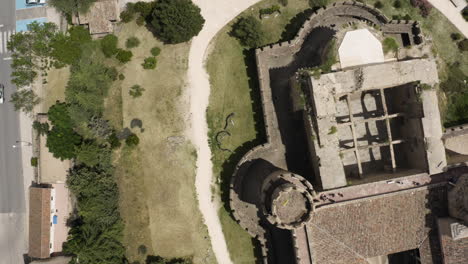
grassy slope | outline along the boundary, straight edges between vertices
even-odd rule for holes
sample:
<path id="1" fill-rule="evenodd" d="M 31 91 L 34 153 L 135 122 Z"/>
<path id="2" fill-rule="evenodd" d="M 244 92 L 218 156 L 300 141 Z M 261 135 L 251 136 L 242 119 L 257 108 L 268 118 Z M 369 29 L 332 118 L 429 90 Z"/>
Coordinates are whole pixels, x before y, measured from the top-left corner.
<path id="1" fill-rule="evenodd" d="M 210 103 L 207 115 L 210 131 L 210 138 L 213 143 L 215 133 L 223 129 L 225 125 L 225 119 L 229 114 L 234 112 L 234 125 L 229 125 L 227 130 L 231 133 L 231 136 L 222 138 L 222 147 L 237 151 L 233 154 L 221 150 L 212 143 L 214 172 L 223 182 L 221 186 L 223 200 L 226 201 L 226 193 L 224 189 L 229 178 L 232 174 L 234 165 L 249 148 L 263 141 L 263 128 L 256 125 L 256 121 L 261 122 L 261 118 L 254 118 L 258 104 L 258 91 L 256 91 L 256 76 L 248 73 L 252 66 L 252 58 L 246 58 L 242 48 L 236 40 L 228 35 L 230 24 L 219 32 L 212 45 L 212 50 L 207 62 L 207 69 L 210 76 L 211 88 Z M 417 10 L 410 7 L 409 1 L 404 1 L 401 9 L 397 10 L 387 2 L 382 10 L 390 19 L 392 15 L 399 13 L 403 15 L 408 14 L 414 19 L 422 21 L 423 32 L 432 32 L 434 49 L 443 59 L 439 65 L 442 79 L 444 78 L 446 65 L 461 59 L 464 64 L 464 72 L 468 73 L 468 55 L 459 53 L 455 43 L 450 40 L 450 33 L 458 31 L 438 11 L 432 11 L 428 19 L 422 19 Z M 255 259 L 252 242 L 249 235 L 239 227 L 237 223 L 229 216 L 228 209 L 222 208 L 220 212 L 220 217 L 232 259 L 236 263 L 253 263 Z M 279 41 L 286 25 L 297 14 L 308 8 L 307 0 L 290 0 L 287 7 L 281 9 L 282 14 L 278 17 L 262 20 L 262 26 L 267 34 L 265 44 Z M 274 0 L 266 0 L 248 9 L 241 15 L 258 15 L 258 9 L 278 3 Z M 371 5 L 377 1 L 367 0 Z"/>
<path id="2" fill-rule="evenodd" d="M 207 113 L 207 118 L 209 123 L 211 144 L 213 143 L 215 133 L 224 129 L 226 117 L 231 113 L 236 113 L 232 119 L 235 124 L 229 124 L 227 129 L 232 135 L 222 139 L 222 147 L 235 151 L 234 154 L 221 150 L 212 144 L 214 173 L 223 183 L 222 189 L 224 189 L 233 171 L 235 164 L 246 151 L 264 140 L 263 123 L 256 124 L 255 119 L 262 123 L 260 118 L 254 118 L 255 114 L 262 114 L 258 111 L 259 103 L 256 75 L 250 74 L 253 78 L 249 79 L 249 73 L 255 70 L 255 63 L 252 56 L 245 56 L 242 46 L 234 39 L 228 35 L 231 26 L 226 26 L 217 36 L 212 45 L 212 50 L 207 61 L 207 69 L 210 76 L 211 87 L 210 104 Z M 252 238 L 229 216 L 228 209 L 222 207 L 220 211 L 220 218 L 230 253 L 234 263 L 255 263 L 255 256 Z M 294 16 L 308 7 L 306 0 L 290 0 L 287 8 L 282 8 L 282 16 L 267 18 L 263 24 L 266 33 L 265 44 L 278 41 L 285 27 Z M 259 9 L 279 3 L 275 0 L 264 1 L 245 11 L 245 13 L 257 15 Z M 226 191 L 222 190 L 223 200 L 226 200 Z"/>
<path id="3" fill-rule="evenodd" d="M 185 126 L 182 113 L 178 106 L 182 104 L 181 96 L 185 81 L 189 43 L 177 45 L 162 45 L 143 27 L 138 27 L 133 22 L 122 26 L 121 32 L 116 33 L 119 37 L 119 44 L 122 48 L 126 39 L 132 36 L 138 37 L 141 42 L 140 47 L 132 49 L 134 55 L 131 61 L 118 69 L 126 76 L 125 80 L 115 82 L 108 96 L 106 116 L 117 127 L 129 127 L 132 119 L 137 118 L 143 121 L 144 133 L 137 128 L 132 130 L 140 137 L 140 145 L 133 150 L 123 147 L 116 162 L 116 171 L 120 189 L 120 210 L 125 223 L 124 242 L 129 260 L 144 262 L 145 254 L 139 253 L 138 248 L 144 244 L 148 254 L 155 254 L 167 257 L 177 257 L 194 256 L 194 263 L 211 263 L 215 262 L 207 232 L 198 209 L 195 193 L 194 181 L 195 173 L 195 159 L 194 150 L 190 142 L 184 139 Z M 150 56 L 150 49 L 155 46 L 163 47 L 158 59 L 157 70 L 144 70 L 141 65 L 144 58 Z M 129 88 L 136 83 L 146 89 L 141 97 L 134 99 L 128 95 Z M 171 144 L 167 139 L 172 136 L 180 137 L 181 142 Z"/>

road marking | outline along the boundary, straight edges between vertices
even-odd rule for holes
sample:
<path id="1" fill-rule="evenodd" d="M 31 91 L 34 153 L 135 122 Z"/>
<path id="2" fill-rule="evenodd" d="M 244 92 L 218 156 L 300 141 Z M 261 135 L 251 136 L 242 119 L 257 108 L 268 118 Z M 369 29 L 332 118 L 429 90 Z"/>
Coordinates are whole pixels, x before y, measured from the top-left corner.
<path id="1" fill-rule="evenodd" d="M 2 38 L 4 48 L 4 52 L 8 51 L 7 50 L 7 41 L 6 43 L 7 32 L 3 32 L 3 40 Z"/>
<path id="2" fill-rule="evenodd" d="M 13 58 L 9 57 L 7 57 L 2 60 L 11 60 Z"/>
<path id="3" fill-rule="evenodd" d="M 1 38 L 2 36 L 0 33 L 0 54 L 4 53 L 3 52 L 3 42 Z"/>

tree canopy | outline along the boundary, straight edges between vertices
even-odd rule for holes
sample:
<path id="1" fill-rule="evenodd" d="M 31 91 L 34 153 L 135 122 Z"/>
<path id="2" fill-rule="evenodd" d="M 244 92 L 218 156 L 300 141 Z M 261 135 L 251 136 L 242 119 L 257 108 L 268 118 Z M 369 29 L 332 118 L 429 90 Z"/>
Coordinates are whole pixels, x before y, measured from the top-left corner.
<path id="1" fill-rule="evenodd" d="M 262 43 L 264 38 L 264 32 L 262 31 L 260 22 L 252 16 L 245 17 L 241 17 L 233 26 L 231 34 L 238 39 L 242 45 L 251 48 L 259 47 Z"/>
<path id="2" fill-rule="evenodd" d="M 98 0 L 48 0 L 48 4 L 49 4 L 54 7 L 58 10 L 66 14 L 72 15 L 71 14 L 73 13 L 80 12 L 84 13 L 88 11 L 92 3 L 96 2 Z"/>
<path id="3" fill-rule="evenodd" d="M 21 89 L 12 94 L 10 101 L 13 105 L 16 111 L 20 110 L 26 113 L 30 113 L 33 109 L 40 101 L 36 94 L 33 90 L 29 89 Z"/>
<path id="4" fill-rule="evenodd" d="M 152 14 L 152 21 L 151 23 L 155 30 L 157 36 L 164 42 L 174 44 L 188 41 L 200 32 L 205 22 L 204 18 L 201 16 L 199 7 L 195 5 L 189 0 L 159 0 Z"/>

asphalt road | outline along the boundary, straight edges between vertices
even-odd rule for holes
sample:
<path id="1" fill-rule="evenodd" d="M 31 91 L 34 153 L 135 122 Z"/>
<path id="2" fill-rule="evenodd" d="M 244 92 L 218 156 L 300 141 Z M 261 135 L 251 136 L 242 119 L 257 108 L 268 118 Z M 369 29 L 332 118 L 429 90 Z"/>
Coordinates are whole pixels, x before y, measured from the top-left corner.
<path id="1" fill-rule="evenodd" d="M 23 263 L 23 254 L 25 254 L 27 249 L 27 237 L 25 192 L 21 164 L 21 149 L 12 147 L 20 137 L 19 130 L 19 114 L 15 112 L 12 105 L 9 101 L 11 94 L 16 90 L 9 81 L 11 72 L 9 54 L 6 50 L 6 42 L 10 35 L 14 33 L 15 27 L 15 0 L 2 0 L 0 4 L 0 81 L 5 87 L 5 99 L 3 104 L 0 104 L 0 264 L 18 264 Z"/>

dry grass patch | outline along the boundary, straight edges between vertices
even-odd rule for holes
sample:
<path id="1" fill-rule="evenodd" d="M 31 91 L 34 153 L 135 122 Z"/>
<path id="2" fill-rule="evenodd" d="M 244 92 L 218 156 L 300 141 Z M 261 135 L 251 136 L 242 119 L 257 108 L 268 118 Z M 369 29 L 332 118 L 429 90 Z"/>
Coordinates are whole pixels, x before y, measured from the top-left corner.
<path id="1" fill-rule="evenodd" d="M 57 100 L 64 102 L 65 100 L 65 91 L 70 75 L 70 69 L 68 66 L 59 69 L 53 68 L 48 71 L 46 81 L 47 79 L 47 83 L 43 85 L 43 88 L 41 89 L 42 93 L 40 96 L 42 101 L 41 102 L 41 111 L 45 113 Z"/>
<path id="2" fill-rule="evenodd" d="M 133 131 L 140 139 L 140 143 L 133 151 L 123 146 L 116 164 L 121 197 L 121 214 L 125 223 L 124 242 L 129 260 L 143 262 L 145 255 L 139 247 L 143 244 L 147 249 L 147 254 L 156 254 L 165 257 L 181 257 L 192 256 L 195 263 L 215 263 L 207 231 L 198 208 L 195 190 L 195 152 L 193 147 L 185 137 L 185 115 L 188 105 L 181 96 L 184 90 L 188 59 L 189 43 L 163 46 L 143 27 L 139 27 L 134 23 L 124 24 L 117 34 L 119 38 L 119 46 L 124 47 L 125 40 L 130 37 L 137 37 L 141 43 L 137 48 L 132 49 L 133 57 L 130 62 L 122 66 L 119 71 L 125 75 L 125 80 L 116 81 L 109 94 L 116 95 L 121 89 L 121 103 L 117 98 L 112 99 L 114 109 L 106 112 L 107 117 L 118 123 L 120 113 L 123 127 L 129 127 L 132 119 L 137 118 L 143 122 L 143 130 L 134 127 Z M 156 46 L 162 47 L 159 57 L 156 70 L 144 70 L 141 65 L 144 59 L 151 55 L 150 50 Z M 133 98 L 128 94 L 130 87 L 137 84 L 145 89 L 141 97 Z M 118 110 L 120 104 L 122 111 Z"/>

